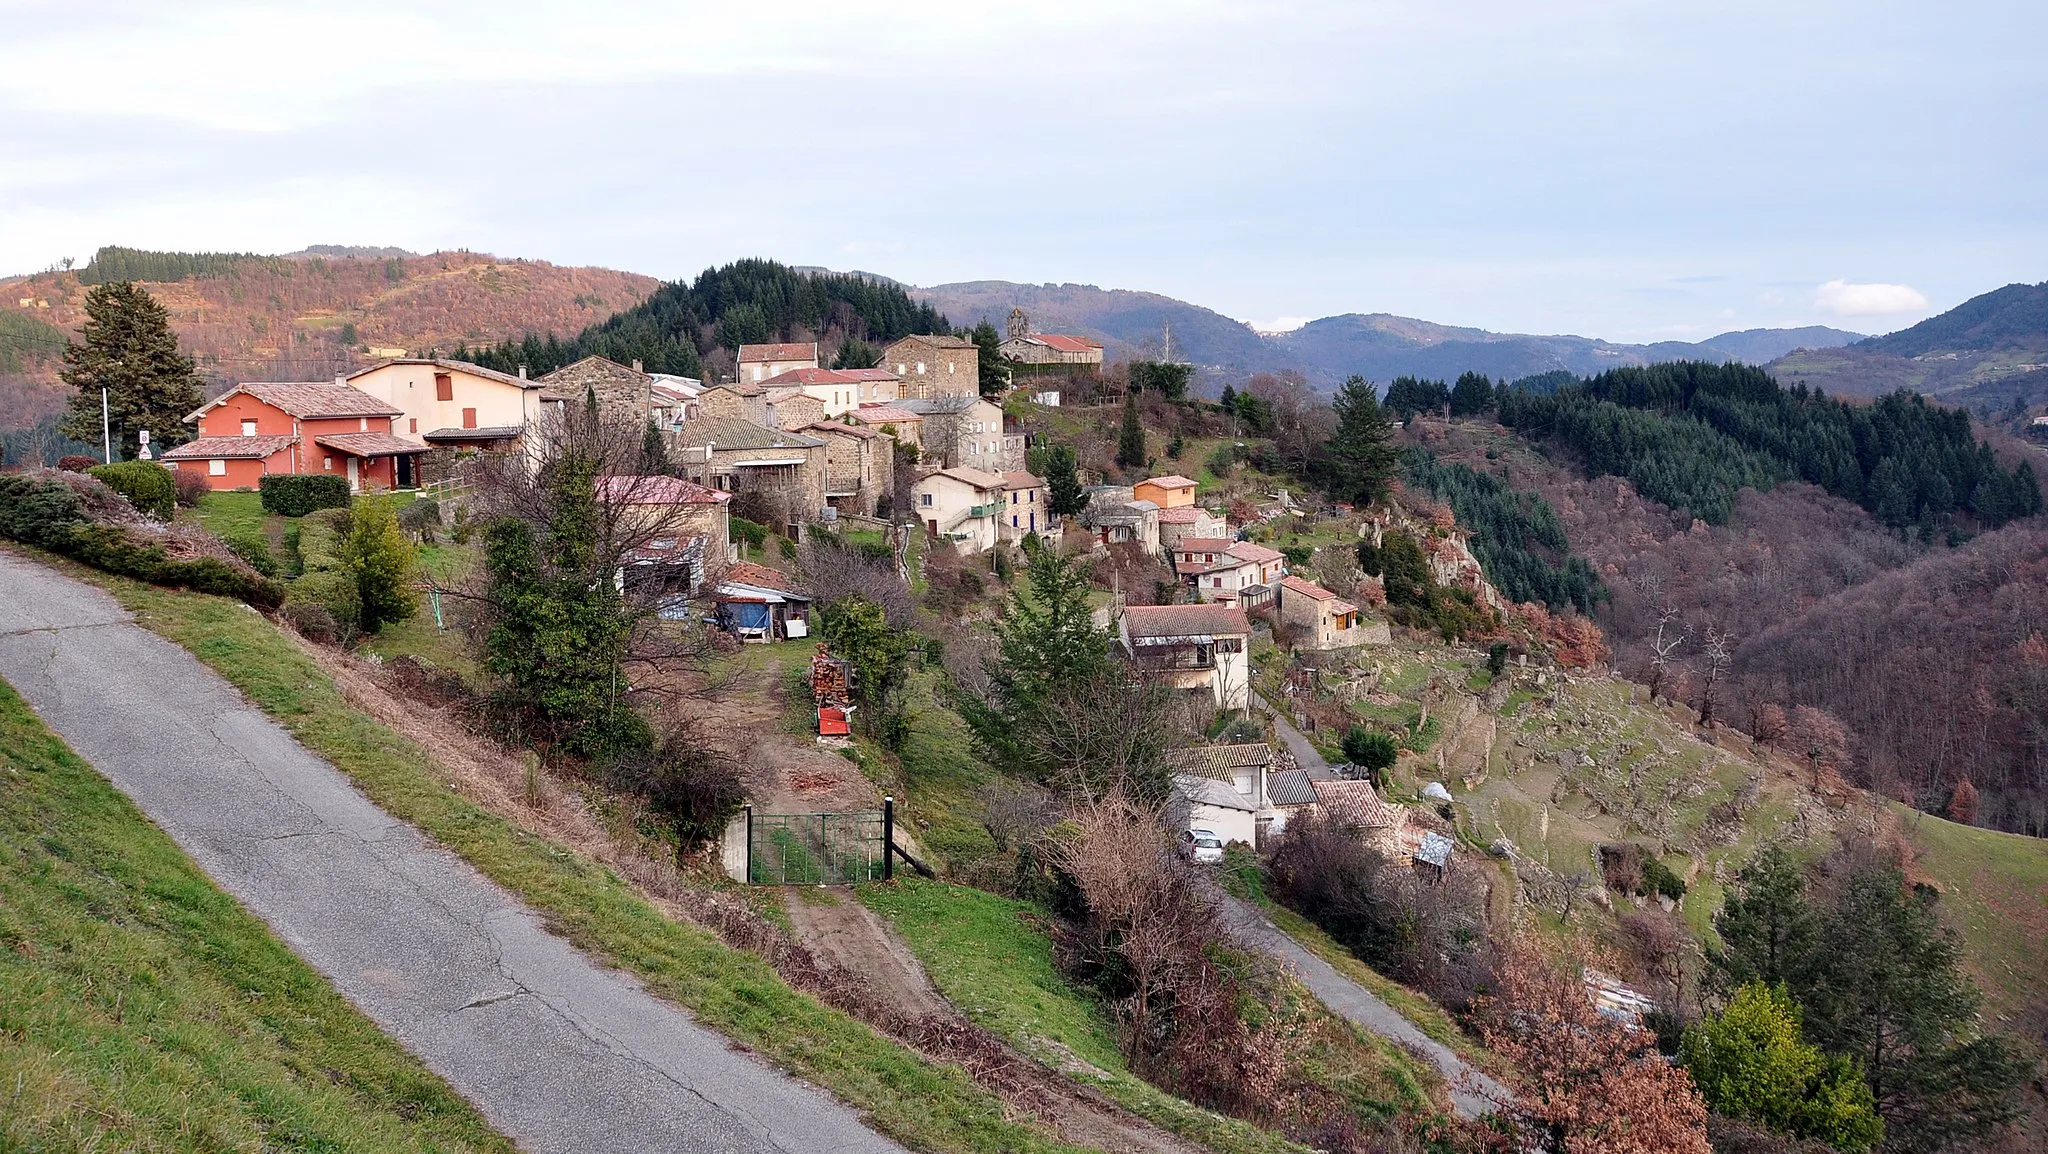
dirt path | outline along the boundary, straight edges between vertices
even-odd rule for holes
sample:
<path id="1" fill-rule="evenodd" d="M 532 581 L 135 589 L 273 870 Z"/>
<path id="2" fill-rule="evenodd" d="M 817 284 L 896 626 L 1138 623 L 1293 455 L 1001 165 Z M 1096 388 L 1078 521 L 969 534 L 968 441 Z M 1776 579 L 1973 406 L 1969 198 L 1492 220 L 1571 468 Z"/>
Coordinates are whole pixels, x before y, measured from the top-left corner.
<path id="1" fill-rule="evenodd" d="M 1031 1109 L 1055 1127 L 1065 1141 L 1117 1154 L 1205 1154 L 1205 1149 L 1135 1116 L 1100 1093 L 1014 1051 L 988 1031 L 972 1024 L 936 991 L 907 945 L 879 918 L 843 889 L 790 887 L 784 903 L 797 939 L 816 963 L 843 981 L 860 984 L 865 992 L 901 1018 L 890 1031 L 913 1043 L 941 1040 L 957 1060 L 973 1053 L 967 1064 L 978 1066 L 977 1078 L 1009 1087 L 1005 1097 L 1014 1102 L 1028 1102 Z"/>

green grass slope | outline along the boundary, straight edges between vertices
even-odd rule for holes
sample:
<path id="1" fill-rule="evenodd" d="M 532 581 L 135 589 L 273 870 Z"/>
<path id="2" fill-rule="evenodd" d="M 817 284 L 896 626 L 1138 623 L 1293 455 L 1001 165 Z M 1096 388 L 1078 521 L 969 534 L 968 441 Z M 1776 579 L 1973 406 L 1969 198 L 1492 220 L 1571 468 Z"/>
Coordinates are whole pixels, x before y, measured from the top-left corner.
<path id="1" fill-rule="evenodd" d="M 0 1150 L 188 1150 L 511 1151 L 474 1109 L 353 1009 L 322 979 L 225 894 L 125 798 L 47 730 L 12 689 L 0 681 Z"/>

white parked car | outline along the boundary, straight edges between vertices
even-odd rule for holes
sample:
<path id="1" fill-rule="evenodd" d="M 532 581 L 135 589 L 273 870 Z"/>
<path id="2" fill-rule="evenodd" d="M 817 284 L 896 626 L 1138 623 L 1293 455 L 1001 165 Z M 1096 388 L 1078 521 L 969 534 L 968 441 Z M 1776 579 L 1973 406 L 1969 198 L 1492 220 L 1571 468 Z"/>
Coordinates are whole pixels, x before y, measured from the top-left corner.
<path id="1" fill-rule="evenodd" d="M 1221 864 L 1224 859 L 1224 843 L 1214 832 L 1206 829 L 1194 829 L 1182 833 L 1180 851 L 1183 859 L 1199 864 Z"/>

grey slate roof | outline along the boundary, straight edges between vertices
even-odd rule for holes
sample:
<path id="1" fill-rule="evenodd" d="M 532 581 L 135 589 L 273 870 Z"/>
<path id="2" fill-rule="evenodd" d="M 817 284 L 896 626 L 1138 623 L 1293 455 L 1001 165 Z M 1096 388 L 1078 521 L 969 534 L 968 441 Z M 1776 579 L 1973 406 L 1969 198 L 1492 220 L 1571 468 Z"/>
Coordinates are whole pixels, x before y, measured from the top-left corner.
<path id="1" fill-rule="evenodd" d="M 1293 769 L 1270 773 L 1267 780 L 1268 797 L 1273 806 L 1304 806 L 1316 804 L 1318 799 L 1307 770 Z"/>

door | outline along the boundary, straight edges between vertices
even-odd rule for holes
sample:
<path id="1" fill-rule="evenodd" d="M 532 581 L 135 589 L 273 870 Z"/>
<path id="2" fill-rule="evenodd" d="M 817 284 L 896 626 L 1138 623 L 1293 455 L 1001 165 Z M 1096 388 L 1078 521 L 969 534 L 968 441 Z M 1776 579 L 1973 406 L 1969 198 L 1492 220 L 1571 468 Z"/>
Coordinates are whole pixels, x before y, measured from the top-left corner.
<path id="1" fill-rule="evenodd" d="M 408 454 L 396 457 L 396 487 L 403 489 L 409 489 L 414 487 L 414 457 Z"/>
<path id="2" fill-rule="evenodd" d="M 358 458 L 351 456 L 346 458 L 346 473 L 350 490 L 355 491 L 360 488 Z"/>

